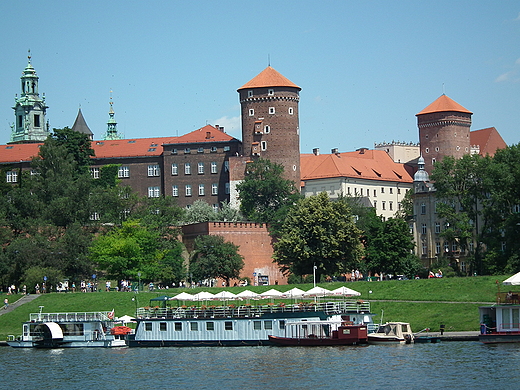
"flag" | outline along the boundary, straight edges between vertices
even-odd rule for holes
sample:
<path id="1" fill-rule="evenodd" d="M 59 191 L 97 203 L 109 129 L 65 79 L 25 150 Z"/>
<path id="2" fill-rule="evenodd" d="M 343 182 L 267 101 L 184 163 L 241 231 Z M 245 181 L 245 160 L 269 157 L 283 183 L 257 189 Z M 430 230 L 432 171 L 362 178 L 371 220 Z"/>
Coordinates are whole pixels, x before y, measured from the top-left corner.
<path id="1" fill-rule="evenodd" d="M 114 319 L 115 312 L 114 308 L 112 311 L 108 313 L 108 317 L 110 320 Z"/>

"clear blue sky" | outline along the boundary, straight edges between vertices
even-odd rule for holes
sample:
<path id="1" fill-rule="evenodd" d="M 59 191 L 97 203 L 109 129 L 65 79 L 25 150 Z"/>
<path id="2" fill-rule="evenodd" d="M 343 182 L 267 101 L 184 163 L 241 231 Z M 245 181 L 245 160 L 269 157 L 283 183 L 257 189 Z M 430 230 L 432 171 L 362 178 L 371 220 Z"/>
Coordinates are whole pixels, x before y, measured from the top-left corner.
<path id="1" fill-rule="evenodd" d="M 0 71 L 0 144 L 10 141 L 10 123 L 14 122 L 14 95 L 20 92 L 20 76 L 27 63 L 27 50 L 31 49 L 32 63 L 40 78 L 39 91 L 45 93 L 51 127 L 72 126 L 80 106 L 96 139 L 101 139 L 106 130 L 111 89 L 119 130 L 127 138 L 155 137 L 185 134 L 208 123 L 222 125 L 229 134 L 240 138 L 240 113 L 237 89 L 262 71 L 269 64 L 302 88 L 300 100 L 301 153 L 310 153 L 315 146 L 328 153 L 334 146 L 346 152 L 385 141 L 419 142 L 415 115 L 444 93 L 474 113 L 472 130 L 495 126 L 508 145 L 520 142 L 520 2 L 516 1 L 326 1 L 121 1 L 49 1 L 40 2 L 0 1 L 0 51 L 2 59 Z"/>

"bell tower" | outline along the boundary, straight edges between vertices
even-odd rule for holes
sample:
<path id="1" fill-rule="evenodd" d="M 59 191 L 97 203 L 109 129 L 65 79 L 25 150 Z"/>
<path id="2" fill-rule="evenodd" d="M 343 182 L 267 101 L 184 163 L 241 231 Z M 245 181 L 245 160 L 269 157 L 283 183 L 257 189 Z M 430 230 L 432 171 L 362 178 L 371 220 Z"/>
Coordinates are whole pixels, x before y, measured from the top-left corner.
<path id="1" fill-rule="evenodd" d="M 237 90 L 240 97 L 242 125 L 242 138 L 244 155 L 250 159 L 259 158 L 267 159 L 284 167 L 285 177 L 294 182 L 296 188 L 300 188 L 300 153 L 299 120 L 298 108 L 300 87 L 290 81 L 270 66 Z"/>
<path id="2" fill-rule="evenodd" d="M 20 97 L 15 97 L 15 105 L 13 108 L 15 112 L 15 122 L 12 127 L 11 143 L 20 143 L 43 142 L 50 133 L 48 124 L 45 117 L 47 108 L 44 95 L 40 98 L 38 90 L 38 84 L 39 78 L 31 63 L 31 56 L 29 50 L 28 63 L 21 76 L 21 93 Z"/>

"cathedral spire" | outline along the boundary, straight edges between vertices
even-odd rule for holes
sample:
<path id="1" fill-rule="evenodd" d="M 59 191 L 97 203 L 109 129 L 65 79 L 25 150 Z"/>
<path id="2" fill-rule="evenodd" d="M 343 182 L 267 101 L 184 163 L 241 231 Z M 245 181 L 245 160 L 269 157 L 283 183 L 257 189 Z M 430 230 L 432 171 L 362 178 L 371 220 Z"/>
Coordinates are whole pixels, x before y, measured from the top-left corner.
<path id="1" fill-rule="evenodd" d="M 122 139 L 121 135 L 118 134 L 117 129 L 117 123 L 115 119 L 115 113 L 113 109 L 112 92 L 111 90 L 110 92 L 110 100 L 109 119 L 107 123 L 107 131 L 104 138 L 106 140 L 113 140 Z"/>
<path id="2" fill-rule="evenodd" d="M 12 130 L 11 138 L 11 142 L 15 143 L 34 142 L 43 142 L 50 133 L 48 124 L 46 123 L 45 116 L 47 107 L 45 103 L 45 96 L 39 97 L 38 86 L 39 79 L 31 62 L 32 57 L 29 49 L 28 54 L 28 63 L 23 72 L 21 78 L 21 93 L 19 98 L 15 96 L 15 105 L 13 108 L 15 111 L 15 123 Z"/>

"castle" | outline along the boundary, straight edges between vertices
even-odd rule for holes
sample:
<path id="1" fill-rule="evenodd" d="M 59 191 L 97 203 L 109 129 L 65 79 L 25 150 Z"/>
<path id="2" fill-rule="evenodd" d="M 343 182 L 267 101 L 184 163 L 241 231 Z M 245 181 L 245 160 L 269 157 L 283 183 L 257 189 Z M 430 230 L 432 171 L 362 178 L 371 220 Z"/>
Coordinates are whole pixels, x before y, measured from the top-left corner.
<path id="1" fill-rule="evenodd" d="M 330 154 L 321 154 L 317 148 L 311 154 L 300 154 L 299 101 L 301 88 L 269 66 L 237 90 L 241 107 L 242 129 L 242 141 L 230 136 L 218 125 L 207 125 L 181 136 L 127 139 L 119 134 L 111 100 L 106 132 L 101 140 L 95 140 L 80 109 L 72 129 L 90 136 L 95 155 L 92 159 L 91 172 L 94 178 L 99 177 L 100 167 L 109 164 L 120 164 L 118 176 L 122 184 L 132 187 L 139 195 L 151 198 L 165 196 L 176 198 L 179 206 L 189 207 L 197 200 L 203 200 L 217 209 L 224 200 L 237 207 L 237 184 L 244 178 L 246 163 L 262 157 L 284 166 L 286 177 L 294 182 L 306 197 L 325 191 L 333 198 L 343 195 L 357 196 L 367 206 L 374 207 L 378 215 L 390 219 L 400 208 L 401 202 L 407 191 L 413 189 L 415 193 L 414 204 L 417 217 L 412 225 L 417 245 L 417 253 L 428 265 L 442 253 L 441 248 L 453 248 L 451 243 L 442 242 L 433 206 L 434 197 L 427 173 L 431 171 L 433 164 L 448 155 L 458 157 L 468 153 L 493 154 L 495 150 L 506 146 L 495 128 L 470 131 L 472 113 L 444 94 L 416 115 L 419 133 L 419 144 L 393 142 L 377 144 L 373 150 L 365 149 L 345 153 L 334 149 Z M 6 172 L 6 182 L 17 183 L 19 170 L 29 169 L 32 157 L 37 156 L 39 146 L 49 134 L 46 112 L 45 96 L 40 97 L 38 91 L 38 78 L 30 58 L 21 78 L 21 96 L 15 99 L 15 123 L 12 127 L 11 143 L 0 146 L 0 164 Z M 283 276 L 269 269 L 272 275 L 270 280 L 284 280 Z M 248 249 L 250 257 L 256 251 L 253 247 Z M 271 263 L 271 258 L 265 258 L 265 264 Z"/>

